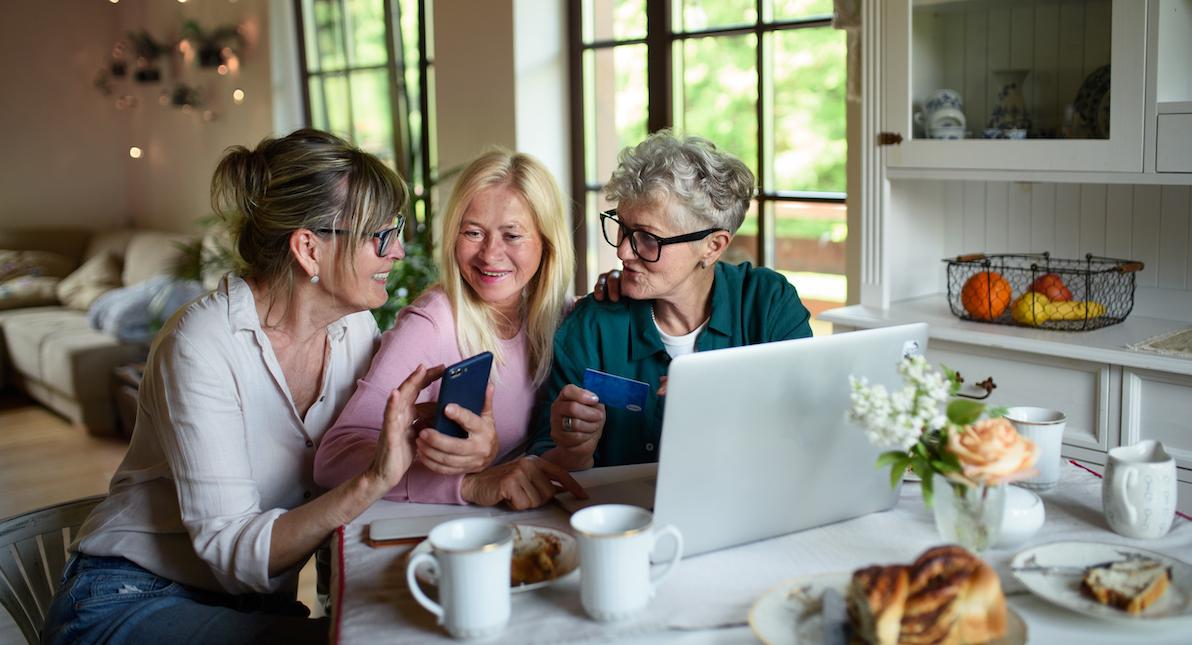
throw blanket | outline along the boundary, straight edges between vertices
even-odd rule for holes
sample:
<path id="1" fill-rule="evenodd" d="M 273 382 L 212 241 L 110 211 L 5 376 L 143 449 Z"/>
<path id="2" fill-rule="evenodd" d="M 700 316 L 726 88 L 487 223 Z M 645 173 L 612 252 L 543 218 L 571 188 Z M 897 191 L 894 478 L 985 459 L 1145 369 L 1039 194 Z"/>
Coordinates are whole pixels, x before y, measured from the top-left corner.
<path id="1" fill-rule="evenodd" d="M 162 275 L 151 278 L 135 285 L 108 291 L 94 301 L 88 312 L 88 321 L 92 327 L 111 335 L 126 343 L 148 343 L 159 328 L 177 310 L 205 292 L 200 282 Z"/>

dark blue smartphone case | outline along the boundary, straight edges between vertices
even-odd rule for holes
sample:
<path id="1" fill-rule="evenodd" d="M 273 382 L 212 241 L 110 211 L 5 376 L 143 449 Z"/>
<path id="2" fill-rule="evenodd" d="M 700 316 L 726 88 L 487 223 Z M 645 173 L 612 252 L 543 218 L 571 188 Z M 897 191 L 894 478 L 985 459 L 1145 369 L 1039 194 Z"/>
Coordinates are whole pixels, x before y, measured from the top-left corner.
<path id="1" fill-rule="evenodd" d="M 469 435 L 466 430 L 445 416 L 443 412 L 446 405 L 454 403 L 477 414 L 482 413 L 493 357 L 492 352 L 483 352 L 452 365 L 446 368 L 442 377 L 437 405 L 436 430 L 453 437 L 465 438 Z"/>

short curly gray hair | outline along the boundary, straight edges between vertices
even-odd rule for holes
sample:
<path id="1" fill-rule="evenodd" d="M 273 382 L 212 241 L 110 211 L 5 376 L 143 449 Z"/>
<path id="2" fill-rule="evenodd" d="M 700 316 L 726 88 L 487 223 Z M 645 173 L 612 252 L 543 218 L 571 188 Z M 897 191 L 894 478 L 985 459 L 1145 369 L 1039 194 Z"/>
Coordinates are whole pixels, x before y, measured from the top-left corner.
<path id="1" fill-rule="evenodd" d="M 675 199 L 683 207 L 678 215 L 682 219 L 694 218 L 699 221 L 683 221 L 685 228 L 695 228 L 700 225 L 723 228 L 734 234 L 742 223 L 755 189 L 755 176 L 744 163 L 732 155 L 720 150 L 709 140 L 697 136 L 677 137 L 669 130 L 661 130 L 651 135 L 636 146 L 623 149 L 618 156 L 618 165 L 604 189 L 606 200 L 620 204 L 645 203 L 664 203 L 668 197 Z"/>

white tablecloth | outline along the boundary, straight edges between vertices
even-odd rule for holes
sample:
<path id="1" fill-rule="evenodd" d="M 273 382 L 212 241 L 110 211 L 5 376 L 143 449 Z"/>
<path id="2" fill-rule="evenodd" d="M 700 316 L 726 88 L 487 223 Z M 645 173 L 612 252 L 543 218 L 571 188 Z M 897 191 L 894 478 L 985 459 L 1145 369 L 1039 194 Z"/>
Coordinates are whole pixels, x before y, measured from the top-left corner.
<path id="1" fill-rule="evenodd" d="M 922 503 L 918 484 L 904 485 L 896 508 L 845 522 L 690 558 L 681 562 L 643 615 L 627 623 L 603 624 L 590 620 L 580 607 L 578 573 L 547 588 L 513 595 L 511 622 L 497 641 L 515 643 L 548 643 L 609 640 L 643 642 L 749 642 L 748 610 L 760 595 L 794 577 L 825 572 L 846 572 L 871 563 L 908 562 L 927 547 L 940 543 L 930 510 Z M 507 516 L 511 520 L 567 529 L 567 513 L 555 506 L 523 513 L 507 513 L 491 509 L 379 502 L 354 522 L 338 531 L 334 544 L 332 594 L 335 641 L 344 644 L 408 641 L 429 642 L 451 640 L 413 599 L 405 583 L 405 556 L 410 547 L 370 547 L 362 541 L 368 524 L 375 519 L 451 514 Z M 982 556 L 999 571 L 1010 604 L 1026 619 L 1030 642 L 1131 643 L 1192 643 L 1192 621 L 1179 620 L 1137 625 L 1099 621 L 1053 606 L 1027 592 L 1007 570 L 1014 550 L 990 550 Z M 1110 532 L 1101 513 L 1101 482 L 1095 475 L 1066 462 L 1059 487 L 1043 496 L 1047 518 L 1043 529 L 1024 546 L 1063 540 L 1087 540 L 1136 546 L 1192 561 L 1192 522 L 1178 517 L 1168 535 L 1158 540 L 1132 540 Z M 638 467 L 580 472 L 584 485 L 632 474 Z M 790 505 L 798 504 L 806 492 L 792 495 Z"/>

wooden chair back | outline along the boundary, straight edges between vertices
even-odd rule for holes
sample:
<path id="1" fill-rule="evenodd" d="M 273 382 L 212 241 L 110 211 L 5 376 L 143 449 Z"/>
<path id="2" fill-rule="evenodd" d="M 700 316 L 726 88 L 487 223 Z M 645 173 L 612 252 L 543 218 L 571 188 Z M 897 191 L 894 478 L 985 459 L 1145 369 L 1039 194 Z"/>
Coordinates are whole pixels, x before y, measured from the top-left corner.
<path id="1" fill-rule="evenodd" d="M 65 566 L 69 547 L 83 522 L 92 510 L 105 496 L 101 495 L 71 501 L 17 515 L 0 521 L 0 602 L 20 629 L 28 643 L 38 643 L 45 617 Z"/>

